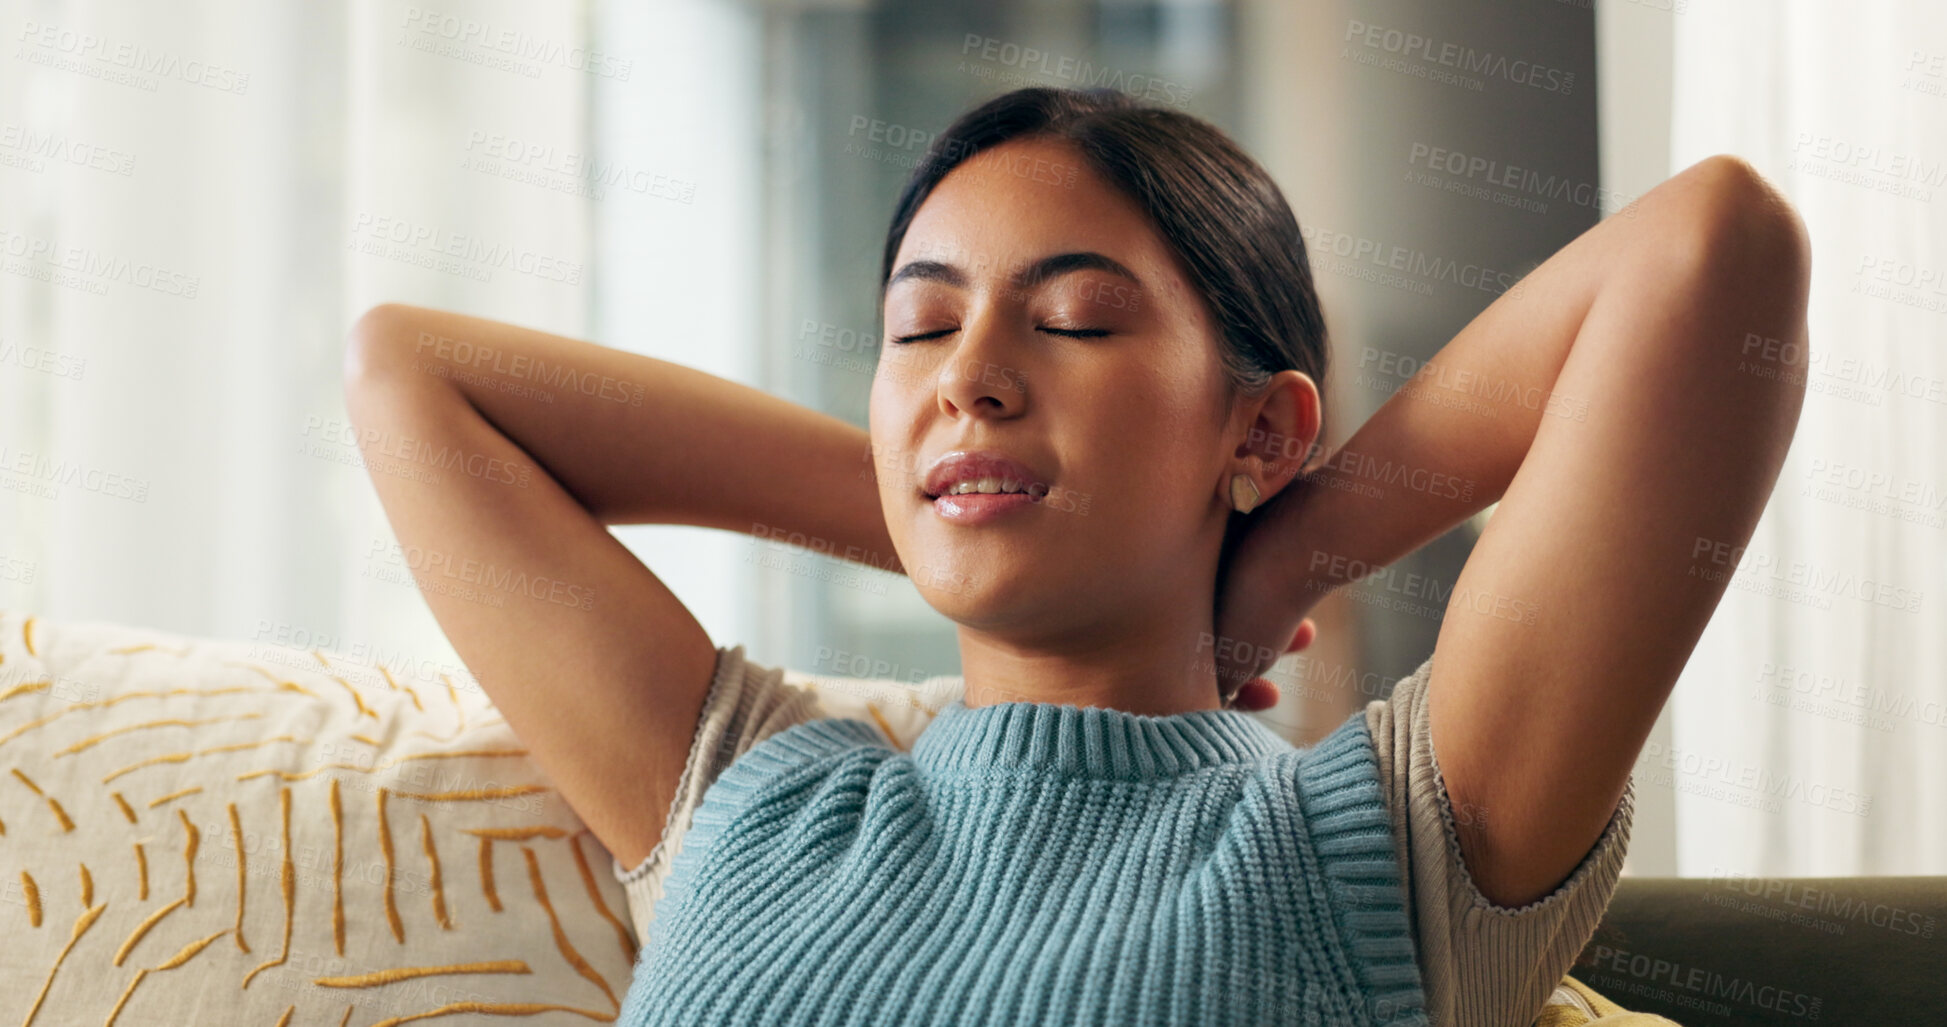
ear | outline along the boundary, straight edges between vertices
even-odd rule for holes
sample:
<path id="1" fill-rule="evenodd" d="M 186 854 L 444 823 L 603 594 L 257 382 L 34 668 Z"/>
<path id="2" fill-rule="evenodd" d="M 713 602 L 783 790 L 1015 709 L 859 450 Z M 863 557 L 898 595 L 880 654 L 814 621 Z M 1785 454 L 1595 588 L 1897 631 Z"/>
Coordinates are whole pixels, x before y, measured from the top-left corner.
<path id="1" fill-rule="evenodd" d="M 1260 507 L 1287 486 L 1314 456 L 1322 423 L 1319 393 L 1315 384 L 1304 372 L 1288 369 L 1276 373 L 1267 387 L 1257 394 L 1240 398 L 1230 427 L 1237 441 L 1218 489 L 1228 505 L 1232 480 L 1239 473 L 1248 475 L 1258 492 Z"/>

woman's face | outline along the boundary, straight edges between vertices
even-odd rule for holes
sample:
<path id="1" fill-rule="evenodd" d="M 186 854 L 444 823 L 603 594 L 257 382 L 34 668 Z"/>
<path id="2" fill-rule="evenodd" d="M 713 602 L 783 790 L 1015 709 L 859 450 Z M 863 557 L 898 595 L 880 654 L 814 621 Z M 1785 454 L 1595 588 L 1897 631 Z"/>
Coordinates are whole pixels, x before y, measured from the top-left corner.
<path id="1" fill-rule="evenodd" d="M 1138 206 L 1090 170 L 1069 143 L 1018 139 L 967 159 L 933 188 L 902 239 L 884 304 L 885 339 L 870 398 L 869 421 L 882 508 L 900 560 L 928 603 L 965 627 L 1005 632 L 1024 641 L 1192 600 L 1208 606 L 1228 508 L 1222 486 L 1243 430 L 1223 417 L 1225 383 L 1214 322 L 1165 241 Z M 929 498 L 928 475 L 943 455 L 959 451 L 997 453 L 1022 465 L 1047 494 L 1032 502 L 1001 497 Z"/>

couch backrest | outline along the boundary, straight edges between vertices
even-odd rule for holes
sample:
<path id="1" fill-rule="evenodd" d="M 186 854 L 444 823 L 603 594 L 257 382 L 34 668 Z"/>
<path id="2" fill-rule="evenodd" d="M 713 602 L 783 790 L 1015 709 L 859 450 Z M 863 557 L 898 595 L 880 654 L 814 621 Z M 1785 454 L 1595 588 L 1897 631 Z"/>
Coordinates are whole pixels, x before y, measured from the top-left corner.
<path id="1" fill-rule="evenodd" d="M 1947 876 L 1917 876 L 1764 878 L 1738 875 L 1719 877 L 1623 877 L 1604 918 L 1571 973 L 1629 1010 L 1658 1013 L 1689 1027 L 1737 1027 L 1786 1024 L 1914 1024 L 1947 1022 L 1940 998 L 1947 990 Z"/>

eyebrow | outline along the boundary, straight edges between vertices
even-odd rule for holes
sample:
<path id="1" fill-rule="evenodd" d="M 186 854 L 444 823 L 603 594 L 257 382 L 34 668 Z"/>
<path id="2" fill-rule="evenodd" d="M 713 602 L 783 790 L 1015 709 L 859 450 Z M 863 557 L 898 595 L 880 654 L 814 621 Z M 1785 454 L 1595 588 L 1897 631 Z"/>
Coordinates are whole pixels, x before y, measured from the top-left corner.
<path id="1" fill-rule="evenodd" d="M 1060 275 L 1083 270 L 1098 270 L 1126 278 L 1140 288 L 1143 284 L 1140 278 L 1122 264 L 1102 254 L 1090 251 L 1057 254 L 1039 259 L 1018 270 L 1011 276 L 1009 284 L 1015 291 L 1032 289 Z M 957 265 L 935 260 L 913 260 L 903 265 L 891 275 L 886 284 L 886 291 L 899 282 L 909 279 L 936 281 L 951 286 L 963 288 L 967 285 L 966 275 Z"/>

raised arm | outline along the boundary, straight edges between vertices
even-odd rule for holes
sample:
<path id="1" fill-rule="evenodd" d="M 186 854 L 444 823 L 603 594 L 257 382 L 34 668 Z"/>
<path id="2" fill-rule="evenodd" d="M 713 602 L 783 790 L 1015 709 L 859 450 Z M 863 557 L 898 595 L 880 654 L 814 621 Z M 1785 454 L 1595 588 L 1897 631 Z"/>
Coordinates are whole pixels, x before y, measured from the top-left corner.
<path id="1" fill-rule="evenodd" d="M 1422 583 L 1423 593 L 1447 598 L 1427 698 L 1435 750 L 1452 802 L 1482 812 L 1458 827 L 1464 860 L 1484 896 L 1514 907 L 1548 894 L 1575 868 L 1610 819 L 1649 731 L 1731 577 L 1779 473 L 1803 399 L 1810 253 L 1804 225 L 1783 198 L 1742 160 L 1719 155 L 1693 165 L 1579 236 L 1476 317 L 1318 469 L 1275 497 L 1260 553 L 1273 546 L 1298 610 L 1347 581 L 1368 575 L 1499 500 L 1457 581 Z"/>
<path id="2" fill-rule="evenodd" d="M 714 642 L 668 588 L 605 528 L 606 523 L 655 522 L 702 525 L 803 540 L 838 556 L 897 567 L 870 476 L 864 430 L 685 366 L 483 319 L 388 303 L 365 313 L 352 330 L 345 363 L 345 397 L 372 480 L 400 546 L 399 560 L 410 568 L 443 631 L 535 760 L 598 839 L 625 865 L 637 864 L 659 840 L 714 669 Z"/>
<path id="3" fill-rule="evenodd" d="M 870 470 L 868 432 L 848 422 L 688 366 L 506 323 L 455 313 L 400 304 L 383 304 L 366 313 L 360 334 L 378 334 L 392 342 L 385 357 L 419 377 L 438 380 L 452 389 L 543 466 L 603 524 L 684 524 L 784 537 L 796 533 L 837 557 L 903 573 L 887 532 Z"/>

